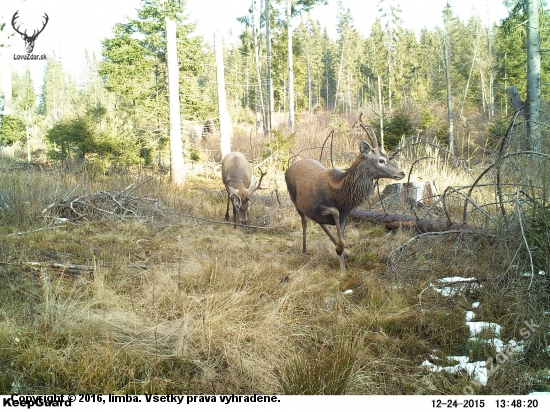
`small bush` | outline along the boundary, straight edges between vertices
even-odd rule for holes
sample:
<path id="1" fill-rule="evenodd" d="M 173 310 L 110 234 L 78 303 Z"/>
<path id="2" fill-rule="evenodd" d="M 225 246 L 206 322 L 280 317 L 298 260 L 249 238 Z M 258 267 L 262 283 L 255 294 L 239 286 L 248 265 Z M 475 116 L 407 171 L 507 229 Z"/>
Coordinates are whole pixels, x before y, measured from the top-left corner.
<path id="1" fill-rule="evenodd" d="M 277 163 L 280 168 L 284 169 L 288 163 L 290 156 L 290 151 L 294 148 L 295 142 L 296 134 L 294 133 L 287 137 L 284 136 L 283 133 L 277 130 L 272 130 L 273 136 L 267 144 L 265 145 L 267 150 L 263 154 L 263 158 L 267 158 L 272 155 L 273 160 Z"/>
<path id="2" fill-rule="evenodd" d="M 414 132 L 414 125 L 409 113 L 408 114 L 404 108 L 402 108 L 394 112 L 385 126 L 384 130 L 385 134 L 385 145 L 388 150 L 392 149 L 398 145 L 400 140 L 404 136 L 411 136 Z"/>
<path id="3" fill-rule="evenodd" d="M 24 140 L 26 135 L 26 127 L 24 121 L 19 118 L 9 115 L 4 115 L 2 119 L 0 130 L 0 144 L 10 146 L 17 142 Z"/>
<path id="4" fill-rule="evenodd" d="M 90 119 L 82 116 L 78 116 L 71 119 L 65 119 L 58 122 L 46 133 L 46 138 L 54 147 L 50 152 L 50 156 L 55 158 L 68 159 L 73 152 L 80 158 L 84 158 L 86 154 L 96 150 L 94 143 L 96 136 L 95 128 Z"/>

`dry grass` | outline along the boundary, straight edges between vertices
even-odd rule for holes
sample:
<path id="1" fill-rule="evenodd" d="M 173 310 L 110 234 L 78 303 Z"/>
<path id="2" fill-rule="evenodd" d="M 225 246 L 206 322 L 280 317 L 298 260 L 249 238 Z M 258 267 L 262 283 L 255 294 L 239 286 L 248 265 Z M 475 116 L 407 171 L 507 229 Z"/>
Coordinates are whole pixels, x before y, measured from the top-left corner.
<path id="1" fill-rule="evenodd" d="M 406 258 L 414 260 L 413 268 L 428 276 L 413 277 L 410 272 L 388 271 L 389 254 L 412 236 L 404 231 L 388 233 L 367 223 L 349 222 L 346 237 L 349 253 L 346 276 L 341 276 L 334 247 L 319 227 L 310 224 L 308 234 L 309 255 L 301 255 L 301 224 L 286 194 L 282 171 L 270 163 L 267 183 L 271 189 L 258 199 L 251 212 L 252 224 L 261 227 L 250 232 L 221 223 L 226 199 L 221 182 L 213 168 L 197 168 L 184 189 L 173 188 L 161 174 L 150 180 L 150 172 L 129 170 L 124 173 L 90 175 L 87 171 L 21 167 L 5 159 L 0 166 L 0 191 L 13 207 L 0 212 L 0 275 L 2 298 L 0 305 L 0 393 L 300 393 L 395 394 L 460 394 L 469 381 L 467 376 L 433 375 L 418 366 L 429 355 L 468 355 L 464 311 L 478 295 L 444 299 L 424 293 L 421 306 L 418 298 L 428 279 L 451 274 L 473 274 L 494 278 L 500 269 L 486 252 L 491 246 L 480 243 L 458 250 L 454 241 L 436 242 Z M 91 194 L 101 190 L 121 190 L 133 183 L 145 182 L 134 195 L 158 199 L 167 213 L 123 220 L 112 217 L 61 223 L 43 217 L 42 209 L 66 196 Z M 512 300 L 493 296 L 486 294 L 485 319 L 505 322 Z M 534 380 L 522 379 L 521 385 L 502 378 L 486 388 L 487 393 L 522 393 L 532 387 Z M 327 135 L 320 124 L 304 118 L 303 123 L 314 132 L 298 142 L 293 151 L 320 145 Z M 336 163 L 345 167 L 356 151 L 354 139 L 341 137 Z M 89 266 L 94 270 L 77 273 L 62 272 L 47 264 L 54 262 Z M 463 179 L 433 163 L 434 170 L 423 169 L 423 175 L 440 179 Z M 256 152 L 248 153 L 249 136 L 243 136 L 236 147 L 259 161 L 263 141 L 255 142 Z M 515 362 L 508 365 L 518 375 L 535 369 L 532 365 Z M 456 267 L 452 263 L 469 255 L 466 266 Z M 438 178 L 435 169 L 445 170 Z"/>

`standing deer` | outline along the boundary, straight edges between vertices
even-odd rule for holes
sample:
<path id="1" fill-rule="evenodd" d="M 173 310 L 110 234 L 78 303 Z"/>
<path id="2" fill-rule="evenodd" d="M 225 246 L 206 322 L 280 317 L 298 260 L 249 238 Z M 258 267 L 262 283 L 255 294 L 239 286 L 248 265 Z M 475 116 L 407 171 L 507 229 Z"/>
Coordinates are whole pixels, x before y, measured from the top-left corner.
<path id="1" fill-rule="evenodd" d="M 228 197 L 225 220 L 229 221 L 229 205 L 231 200 L 233 205 L 234 225 L 236 229 L 236 221 L 238 216 L 240 224 L 246 224 L 250 230 L 250 223 L 248 210 L 251 196 L 257 189 L 264 189 L 260 186 L 265 173 L 261 172 L 261 176 L 259 181 L 252 183 L 252 178 L 253 172 L 252 167 L 243 154 L 239 152 L 230 152 L 222 159 L 222 179 L 228 193 Z"/>
<path id="2" fill-rule="evenodd" d="M 351 166 L 345 171 L 334 169 L 327 169 L 318 161 L 306 158 L 295 163 L 285 172 L 285 178 L 289 194 L 302 220 L 303 236 L 303 246 L 302 253 L 306 254 L 306 235 L 307 221 L 306 216 L 319 224 L 336 246 L 336 252 L 340 257 L 341 274 L 345 273 L 344 254 L 344 242 L 343 238 L 347 216 L 351 210 L 358 206 L 373 190 L 373 179 L 380 178 L 389 178 L 398 180 L 404 178 L 405 173 L 389 161 L 386 155 L 379 147 L 375 135 L 372 141 L 372 147 L 364 140 L 360 142 L 360 154 Z M 327 225 L 336 225 L 337 240 L 329 230 Z M 369 136 L 368 130 L 361 122 L 361 126 Z"/>

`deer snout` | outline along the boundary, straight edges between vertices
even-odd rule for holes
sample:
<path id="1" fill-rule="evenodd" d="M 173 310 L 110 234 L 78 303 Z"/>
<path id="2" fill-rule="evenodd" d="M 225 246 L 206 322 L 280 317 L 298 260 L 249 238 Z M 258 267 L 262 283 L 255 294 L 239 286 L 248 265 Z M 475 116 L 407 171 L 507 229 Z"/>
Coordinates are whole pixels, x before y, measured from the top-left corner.
<path id="1" fill-rule="evenodd" d="M 239 210 L 238 211 L 238 216 L 240 224 L 244 224 L 243 225 L 248 223 L 248 215 L 247 211 Z"/>
<path id="2" fill-rule="evenodd" d="M 393 179 L 397 180 L 401 180 L 402 179 L 406 176 L 404 172 L 402 171 L 401 171 L 397 173 L 393 176 Z"/>
<path id="3" fill-rule="evenodd" d="M 240 223 L 243 224 L 247 224 L 249 219 L 248 214 L 249 200 L 245 198 L 242 199 L 236 196 L 232 197 L 232 198 L 236 213 Z"/>

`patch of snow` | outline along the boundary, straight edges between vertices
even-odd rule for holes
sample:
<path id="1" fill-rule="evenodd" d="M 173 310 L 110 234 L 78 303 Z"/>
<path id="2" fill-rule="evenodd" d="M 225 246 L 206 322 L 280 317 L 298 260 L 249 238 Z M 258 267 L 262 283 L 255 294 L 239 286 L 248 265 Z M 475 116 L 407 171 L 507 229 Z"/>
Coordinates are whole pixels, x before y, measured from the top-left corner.
<path id="1" fill-rule="evenodd" d="M 439 282 L 443 283 L 447 283 L 466 282 L 475 282 L 478 280 L 474 277 L 465 278 L 456 276 L 454 277 L 448 277 L 440 279 L 439 278 Z"/>
<path id="2" fill-rule="evenodd" d="M 457 293 L 461 291 L 461 289 L 460 289 L 449 287 L 438 288 L 431 284 L 430 283 L 430 287 L 436 292 L 440 294 L 445 297 L 448 297 L 453 296 Z"/>
<path id="3" fill-rule="evenodd" d="M 515 353 L 523 353 L 524 349 L 523 343 L 519 343 L 514 340 L 513 339 L 507 342 L 507 343 L 498 338 L 485 339 L 477 337 L 471 337 L 468 342 L 478 342 L 484 344 L 488 344 L 494 347 L 495 351 L 498 353 L 504 353 L 508 354 Z"/>
<path id="4" fill-rule="evenodd" d="M 353 293 L 353 290 L 350 289 L 343 292 L 344 295 L 351 294 Z"/>
<path id="5" fill-rule="evenodd" d="M 475 309 L 479 307 L 480 306 L 480 302 L 475 302 L 473 303 L 472 304 L 472 308 Z"/>
<path id="6" fill-rule="evenodd" d="M 524 347 L 523 343 L 519 343 L 512 339 L 507 344 L 508 351 L 513 352 L 518 352 L 523 353 L 524 351 Z"/>
<path id="7" fill-rule="evenodd" d="M 475 318 L 476 314 L 472 311 L 467 311 L 465 316 L 466 318 L 466 322 L 470 322 L 471 321 Z"/>
<path id="8" fill-rule="evenodd" d="M 546 396 L 550 395 L 550 392 L 532 392 L 528 394 L 526 395 L 528 396 Z"/>
<path id="9" fill-rule="evenodd" d="M 533 275 L 533 273 L 531 272 L 526 272 L 522 274 L 521 275 L 521 276 L 526 277 L 532 277 Z M 543 276 L 545 275 L 545 271 L 541 270 L 539 270 L 538 275 Z"/>
<path id="10" fill-rule="evenodd" d="M 490 331 L 494 332 L 496 336 L 500 336 L 500 331 L 501 333 L 502 326 L 495 323 L 485 322 L 466 322 L 466 324 L 470 330 L 470 336 L 475 337 L 479 335 L 484 331 L 490 330 Z"/>
<path id="11" fill-rule="evenodd" d="M 471 291 L 481 287 L 481 286 L 477 284 L 477 279 L 473 277 L 468 278 L 458 277 L 447 277 L 438 280 L 437 284 L 431 283 L 429 285 L 434 291 L 440 294 L 445 297 L 453 296 L 458 293 L 464 292 L 468 289 Z M 450 284 L 452 285 L 445 285 Z"/>
<path id="12" fill-rule="evenodd" d="M 444 367 L 433 364 L 426 359 L 420 366 L 428 368 L 431 372 L 447 372 L 453 374 L 463 371 L 467 372 L 471 376 L 482 385 L 486 385 L 487 383 L 488 375 L 485 361 L 472 362 L 468 362 L 468 356 L 450 356 L 446 359 L 451 360 L 458 361 L 457 365 Z"/>

